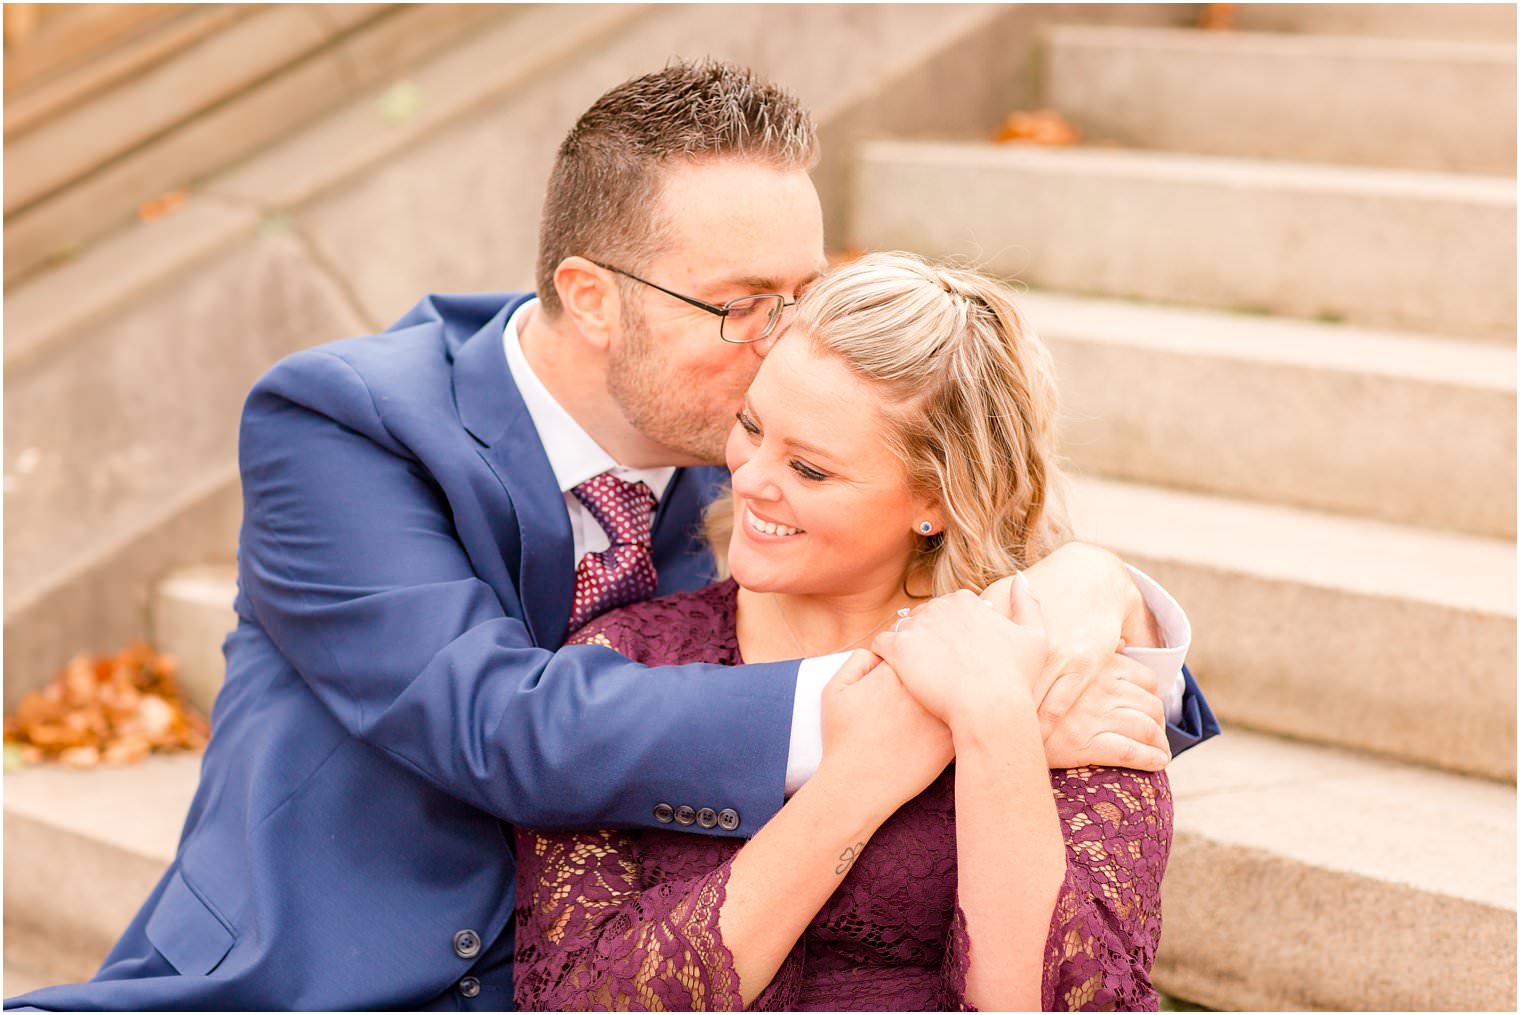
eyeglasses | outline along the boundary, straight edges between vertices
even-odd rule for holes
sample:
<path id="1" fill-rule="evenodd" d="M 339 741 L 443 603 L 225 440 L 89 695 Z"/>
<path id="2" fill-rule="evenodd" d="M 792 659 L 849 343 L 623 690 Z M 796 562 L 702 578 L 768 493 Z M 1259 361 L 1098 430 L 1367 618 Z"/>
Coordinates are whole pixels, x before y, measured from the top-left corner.
<path id="1" fill-rule="evenodd" d="M 789 302 L 781 294 L 761 294 L 741 297 L 718 306 L 677 293 L 616 267 L 588 258 L 595 265 L 624 276 L 719 317 L 720 321 L 720 339 L 731 344 L 749 344 L 763 340 L 775 332 L 787 309 L 797 306 L 795 301 Z"/>

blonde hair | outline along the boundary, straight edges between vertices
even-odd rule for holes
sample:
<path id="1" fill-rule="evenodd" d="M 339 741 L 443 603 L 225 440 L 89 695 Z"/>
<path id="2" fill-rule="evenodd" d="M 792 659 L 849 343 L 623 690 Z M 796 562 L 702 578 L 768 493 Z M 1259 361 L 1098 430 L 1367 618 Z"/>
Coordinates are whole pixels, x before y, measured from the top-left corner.
<path id="1" fill-rule="evenodd" d="M 961 588 L 980 589 L 1039 560 L 1070 537 L 1055 439 L 1057 400 L 1053 362 L 1047 349 L 1025 326 L 1005 285 L 975 272 L 932 264 L 910 253 L 874 253 L 837 268 L 815 283 L 799 301 L 796 322 L 785 341 L 809 340 L 816 351 L 837 357 L 858 377 L 882 392 L 886 441 L 905 466 L 910 489 L 938 500 L 945 522 L 942 533 L 919 538 L 907 576 L 928 575 L 935 596 Z M 733 513 L 731 494 L 712 504 L 707 515 L 708 537 L 724 574 Z"/>

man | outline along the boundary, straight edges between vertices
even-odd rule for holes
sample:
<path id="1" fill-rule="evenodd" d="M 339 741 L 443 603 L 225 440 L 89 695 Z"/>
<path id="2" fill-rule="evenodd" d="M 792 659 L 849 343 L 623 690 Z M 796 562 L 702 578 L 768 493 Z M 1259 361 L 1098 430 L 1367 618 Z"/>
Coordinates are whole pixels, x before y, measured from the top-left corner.
<path id="1" fill-rule="evenodd" d="M 317 347 L 285 359 L 256 384 L 245 407 L 239 449 L 246 509 L 239 554 L 238 626 L 225 643 L 228 673 L 178 855 L 92 983 L 41 990 L 11 1003 L 60 1008 L 510 1008 L 515 867 L 507 821 L 545 827 L 677 826 L 696 833 L 751 836 L 818 763 L 818 695 L 837 659 L 731 668 L 674 666 L 652 673 L 594 646 L 553 651 L 576 624 L 629 598 L 695 587 L 709 579 L 710 559 L 694 533 L 701 509 L 721 482 L 722 444 L 744 389 L 823 259 L 822 217 L 807 172 L 817 156 L 812 123 L 793 99 L 734 67 L 678 64 L 613 89 L 584 115 L 562 145 L 546 199 L 538 272 L 538 295 L 429 296 L 385 333 Z M 1065 602 L 1081 623 L 1060 623 L 1074 674 L 1046 732 L 1053 765 L 1083 760 L 1165 764 L 1160 722 L 1100 716 L 1101 679 L 1149 680 L 1144 667 L 1110 654 L 1138 592 L 1120 565 L 1081 547 L 1034 571 L 1057 619 Z M 1189 728 L 1169 730 L 1176 750 L 1217 730 L 1199 695 L 1185 701 Z"/>

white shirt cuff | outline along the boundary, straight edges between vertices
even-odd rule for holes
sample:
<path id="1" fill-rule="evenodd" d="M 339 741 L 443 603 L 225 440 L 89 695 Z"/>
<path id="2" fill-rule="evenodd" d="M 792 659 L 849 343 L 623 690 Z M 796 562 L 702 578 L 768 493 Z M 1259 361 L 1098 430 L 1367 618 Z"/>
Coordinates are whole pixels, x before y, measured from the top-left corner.
<path id="1" fill-rule="evenodd" d="M 1147 666 L 1157 676 L 1158 690 L 1168 722 L 1176 724 L 1181 717 L 1184 682 L 1181 670 L 1191 642 L 1191 625 L 1185 613 L 1173 597 L 1158 583 L 1136 568 L 1127 565 L 1145 603 L 1156 620 L 1164 648 L 1127 647 L 1122 654 Z M 801 660 L 798 669 L 784 794 L 789 798 L 816 773 L 822 755 L 821 724 L 821 695 L 824 687 L 850 656 L 850 651 Z"/>
<path id="2" fill-rule="evenodd" d="M 1143 599 L 1156 621 L 1164 648 L 1126 647 L 1122 654 L 1143 664 L 1152 670 L 1158 680 L 1158 694 L 1162 701 L 1167 722 L 1174 724 L 1180 722 L 1185 685 L 1182 669 L 1191 641 L 1191 625 L 1185 613 L 1173 597 L 1157 582 L 1133 566 L 1127 566 Z"/>
<path id="3" fill-rule="evenodd" d="M 801 660 L 798 671 L 784 792 L 788 798 L 816 773 L 822 754 L 821 729 L 821 695 L 825 686 L 850 656 L 850 651 Z"/>

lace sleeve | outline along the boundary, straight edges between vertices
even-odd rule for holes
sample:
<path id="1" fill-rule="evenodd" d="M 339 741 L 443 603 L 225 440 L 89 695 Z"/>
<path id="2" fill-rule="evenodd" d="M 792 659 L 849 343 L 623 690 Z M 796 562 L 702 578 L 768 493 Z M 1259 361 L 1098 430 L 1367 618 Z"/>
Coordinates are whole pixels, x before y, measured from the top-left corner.
<path id="1" fill-rule="evenodd" d="M 547 833 L 518 828 L 518 881 L 517 940 L 514 972 L 517 1007 L 526 1010 L 736 1010 L 742 1004 L 731 956 L 718 937 L 718 920 L 732 857 L 705 875 L 647 886 L 630 834 L 610 829 L 586 833 Z"/>
<path id="2" fill-rule="evenodd" d="M 1147 773 L 1115 768 L 1080 768 L 1050 773 L 1067 845 L 1066 875 L 1051 918 L 1043 968 L 1041 1000 L 1044 1011 L 1115 1010 L 1157 1011 L 1160 999 L 1149 978 L 1161 931 L 1160 886 L 1171 846 L 1173 810 L 1169 784 L 1164 773 Z M 963 912 L 957 903 L 949 929 L 941 985 L 941 1001 L 946 1010 L 974 1010 L 965 999 L 965 981 L 971 951 Z"/>

